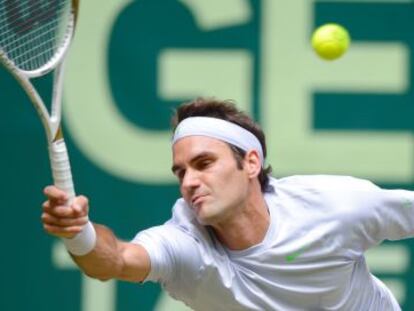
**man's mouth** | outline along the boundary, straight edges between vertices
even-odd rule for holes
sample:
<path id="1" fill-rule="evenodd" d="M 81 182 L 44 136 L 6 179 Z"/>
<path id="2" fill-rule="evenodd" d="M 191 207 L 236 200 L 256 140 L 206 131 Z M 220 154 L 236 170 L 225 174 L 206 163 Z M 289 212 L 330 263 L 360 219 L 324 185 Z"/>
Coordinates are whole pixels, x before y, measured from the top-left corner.
<path id="1" fill-rule="evenodd" d="M 192 198 L 191 203 L 194 206 L 201 202 L 207 195 L 205 194 L 203 195 L 197 195 Z"/>

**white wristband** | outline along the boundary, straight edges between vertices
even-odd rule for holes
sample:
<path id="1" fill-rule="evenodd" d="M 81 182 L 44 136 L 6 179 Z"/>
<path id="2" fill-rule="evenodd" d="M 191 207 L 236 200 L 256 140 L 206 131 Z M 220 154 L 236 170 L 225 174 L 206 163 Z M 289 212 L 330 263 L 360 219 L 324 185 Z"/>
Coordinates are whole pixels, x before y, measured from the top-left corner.
<path id="1" fill-rule="evenodd" d="M 74 255 L 79 256 L 85 255 L 94 249 L 96 242 L 96 232 L 93 225 L 90 221 L 83 227 L 82 231 L 72 238 L 71 239 L 63 238 L 63 242 L 69 252 Z"/>

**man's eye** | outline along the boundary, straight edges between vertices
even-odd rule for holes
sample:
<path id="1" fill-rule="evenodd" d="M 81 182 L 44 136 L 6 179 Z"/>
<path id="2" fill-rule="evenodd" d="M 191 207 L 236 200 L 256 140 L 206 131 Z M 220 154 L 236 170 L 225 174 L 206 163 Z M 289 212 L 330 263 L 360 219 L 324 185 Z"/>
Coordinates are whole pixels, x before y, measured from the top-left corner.
<path id="1" fill-rule="evenodd" d="M 199 163 L 199 167 L 204 168 L 210 165 L 212 162 L 211 160 L 204 160 Z"/>
<path id="2" fill-rule="evenodd" d="M 177 175 L 178 179 L 181 180 L 184 178 L 185 172 L 183 171 L 179 171 Z"/>

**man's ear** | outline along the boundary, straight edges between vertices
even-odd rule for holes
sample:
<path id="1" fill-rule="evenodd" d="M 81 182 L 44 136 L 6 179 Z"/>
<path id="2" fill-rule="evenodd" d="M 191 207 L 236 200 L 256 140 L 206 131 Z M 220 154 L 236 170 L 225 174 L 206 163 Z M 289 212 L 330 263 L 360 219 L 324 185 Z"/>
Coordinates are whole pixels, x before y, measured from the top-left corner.
<path id="1" fill-rule="evenodd" d="M 259 174 L 261 170 L 262 167 L 260 158 L 259 153 L 255 150 L 248 150 L 245 156 L 244 159 L 245 168 L 250 178 L 256 178 Z"/>

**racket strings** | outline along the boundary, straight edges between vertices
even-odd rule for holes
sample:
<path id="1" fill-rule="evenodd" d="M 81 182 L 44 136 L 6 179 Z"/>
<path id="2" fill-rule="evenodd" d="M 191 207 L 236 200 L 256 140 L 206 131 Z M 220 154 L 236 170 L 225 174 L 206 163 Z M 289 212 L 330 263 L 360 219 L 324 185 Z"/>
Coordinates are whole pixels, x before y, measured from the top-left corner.
<path id="1" fill-rule="evenodd" d="M 2 10 L 0 14 L 0 20 L 3 21 L 6 19 L 13 24 L 13 28 L 18 29 L 18 31 L 23 31 L 28 29 L 33 21 L 41 22 L 51 16 L 54 13 L 50 10 L 44 11 L 40 5 L 34 8 L 27 6 L 21 9 L 15 8 L 8 5 L 6 10 Z M 57 9 L 59 12 L 62 8 L 64 3 L 61 2 L 59 7 Z M 26 17 L 23 22 L 19 21 L 19 17 Z M 14 28 L 18 26 L 20 28 Z"/>
<path id="2" fill-rule="evenodd" d="M 48 29 L 43 30 L 41 35 L 33 36 L 26 36 L 26 38 L 23 37 L 21 38 L 27 41 L 25 43 L 32 45 L 31 49 L 25 50 L 19 50 L 23 47 L 11 41 L 11 45 L 10 54 L 14 53 L 17 55 L 13 59 L 17 64 L 23 65 L 33 60 L 29 57 L 31 53 L 35 54 L 39 59 L 43 55 L 49 54 L 54 51 L 50 49 L 54 46 L 48 46 L 54 43 L 53 37 L 55 30 L 52 24 L 43 26 Z M 46 40 L 42 40 L 45 36 L 52 39 Z"/>
<path id="3" fill-rule="evenodd" d="M 2 0 L 3 4 L 0 11 L 0 28 L 2 37 L 7 37 L 10 32 L 24 32 L 29 29 L 33 27 L 33 24 L 41 23 L 48 19 L 52 19 L 54 15 L 58 16 L 60 11 L 61 13 L 65 7 L 66 1 L 53 1 L 58 5 L 54 8 L 44 9 L 44 5 L 42 6 L 40 1 L 40 5 L 24 5 L 24 1 L 16 6 L 12 6 L 13 2 L 12 0 Z M 9 31 L 4 31 L 4 27 L 9 28 Z M 51 2 L 49 1 L 42 1 L 45 2 Z"/>
<path id="4" fill-rule="evenodd" d="M 67 0 L 44 0 L 40 1 L 26 0 L 0 0 L 0 49 L 18 68 L 28 71 L 32 71 L 48 65 L 59 52 L 68 36 L 68 25 L 71 21 L 71 1 Z"/>

